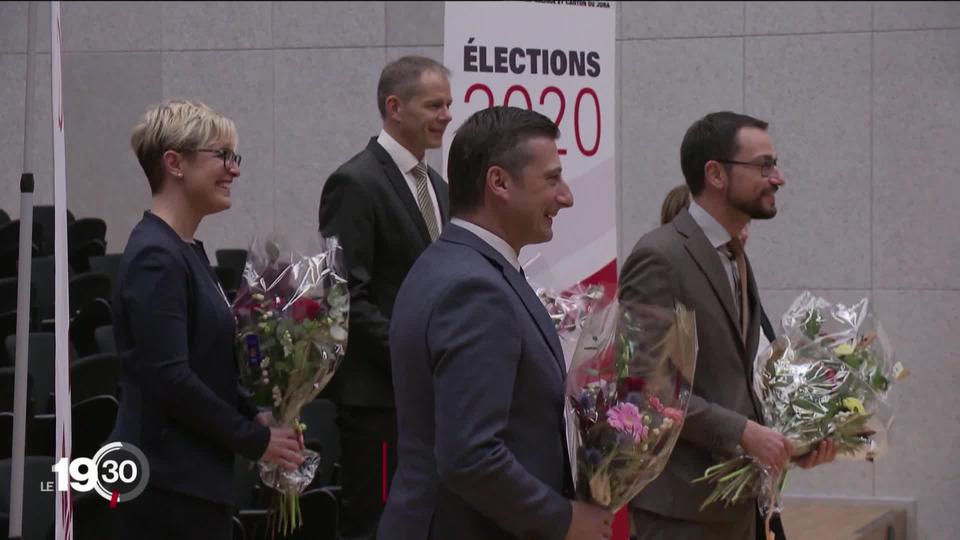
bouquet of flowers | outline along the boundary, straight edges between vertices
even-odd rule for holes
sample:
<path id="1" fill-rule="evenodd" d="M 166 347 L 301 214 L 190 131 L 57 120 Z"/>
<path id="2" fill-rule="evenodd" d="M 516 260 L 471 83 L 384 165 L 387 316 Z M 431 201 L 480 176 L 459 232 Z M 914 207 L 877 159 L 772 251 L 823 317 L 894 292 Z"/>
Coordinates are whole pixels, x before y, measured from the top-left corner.
<path id="1" fill-rule="evenodd" d="M 579 497 L 616 512 L 662 472 L 681 430 L 692 386 L 697 354 L 697 342 L 694 313 L 679 304 L 673 309 L 644 305 L 628 306 L 612 301 L 589 318 L 580 336 L 567 379 L 567 390 L 577 437 L 574 445 L 576 486 Z"/>
<path id="2" fill-rule="evenodd" d="M 872 460 L 886 450 L 886 435 L 893 417 L 886 398 L 890 385 L 908 374 L 901 363 L 894 361 L 892 350 L 881 326 L 874 318 L 866 298 L 851 306 L 835 304 L 804 291 L 794 302 L 782 319 L 784 331 L 757 360 L 754 369 L 754 390 L 761 401 L 766 425 L 786 435 L 793 448 L 793 458 L 805 455 L 824 439 L 831 439 L 836 443 L 839 455 L 847 458 Z M 710 481 L 718 484 L 703 506 L 719 501 L 730 505 L 746 497 L 759 496 L 762 509 L 768 517 L 780 510 L 780 495 L 786 479 L 787 470 L 777 474 L 767 470 L 749 456 L 744 455 L 711 467 L 698 481 Z"/>
<path id="3" fill-rule="evenodd" d="M 340 265 L 341 251 L 335 239 L 324 239 L 322 249 L 307 255 L 284 250 L 284 243 L 278 239 L 257 237 L 250 248 L 242 283 L 232 306 L 238 322 L 239 361 L 241 377 L 259 406 L 270 407 L 278 425 L 303 431 L 306 427 L 298 421 L 303 406 L 314 399 L 332 377 L 345 353 L 348 333 L 349 293 Z M 269 525 L 273 535 L 285 535 L 302 525 L 298 496 L 311 482 L 321 459 L 316 452 L 304 450 L 304 464 L 294 471 L 284 471 L 271 463 L 259 462 L 261 481 L 276 490 Z"/>
<path id="4" fill-rule="evenodd" d="M 561 340 L 571 340 L 575 343 L 589 315 L 597 308 L 605 293 L 603 285 L 588 285 L 578 284 L 559 293 L 552 289 L 531 283 L 532 287 L 543 304 L 555 326 Z"/>

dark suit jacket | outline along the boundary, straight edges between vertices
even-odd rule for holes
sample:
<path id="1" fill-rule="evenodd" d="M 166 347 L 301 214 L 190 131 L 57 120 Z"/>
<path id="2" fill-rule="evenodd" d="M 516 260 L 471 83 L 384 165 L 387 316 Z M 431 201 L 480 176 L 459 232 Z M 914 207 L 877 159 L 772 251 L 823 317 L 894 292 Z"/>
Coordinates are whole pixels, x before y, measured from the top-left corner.
<path id="1" fill-rule="evenodd" d="M 398 296 L 391 332 L 399 432 L 399 463 L 378 533 L 378 539 L 492 540 L 514 538 L 538 538 L 562 540 L 570 524 L 570 477 L 566 450 L 563 411 L 565 367 L 560 342 L 550 318 L 526 280 L 498 252 L 469 231 L 451 224 L 414 265 Z"/>
<path id="2" fill-rule="evenodd" d="M 251 421 L 257 410 L 239 390 L 236 358 L 234 354 L 235 320 L 200 243 L 189 245 L 164 221 L 148 212 L 131 233 L 120 264 L 113 308 L 115 337 L 121 362 L 121 398 L 112 440 L 132 443 L 143 451 L 150 464 L 150 485 L 224 504 L 232 504 L 234 453 L 252 460 L 260 459 L 269 442 L 270 430 Z"/>
<path id="3" fill-rule="evenodd" d="M 384 148 L 373 137 L 367 147 L 336 170 L 324 184 L 319 211 L 320 232 L 325 236 L 338 236 L 348 270 L 348 282 L 351 294 L 349 330 L 347 354 L 324 395 L 343 405 L 374 407 L 394 407 L 388 334 L 395 296 L 414 261 L 431 242 L 418 206 L 401 172 Z M 429 168 L 429 176 L 437 198 L 442 221 L 448 221 L 448 186 L 436 172 Z"/>
<path id="4" fill-rule="evenodd" d="M 735 301 L 726 275 L 716 251 L 687 210 L 683 210 L 673 221 L 643 236 L 623 266 L 620 278 L 620 298 L 623 303 L 635 302 L 671 306 L 676 300 L 695 311 L 699 347 L 693 392 L 681 437 L 663 473 L 633 500 L 633 505 L 654 513 L 694 522 L 721 522 L 753 520 L 752 513 L 747 519 L 746 512 L 755 512 L 755 499 L 727 509 L 717 503 L 700 512 L 699 508 L 714 486 L 709 484 L 692 484 L 693 480 L 702 475 L 707 467 L 734 456 L 747 420 L 762 422 L 759 405 L 752 391 L 752 368 L 758 344 L 760 327 L 759 304 L 756 282 L 748 263 L 748 295 L 751 317 L 746 343 L 741 339 Z"/>

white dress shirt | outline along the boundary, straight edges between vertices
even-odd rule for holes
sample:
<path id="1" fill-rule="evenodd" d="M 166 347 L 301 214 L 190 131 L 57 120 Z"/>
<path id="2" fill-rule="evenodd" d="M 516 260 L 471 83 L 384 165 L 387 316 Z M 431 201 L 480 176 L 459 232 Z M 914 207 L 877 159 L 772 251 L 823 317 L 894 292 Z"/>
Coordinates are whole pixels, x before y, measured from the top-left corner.
<path id="1" fill-rule="evenodd" d="M 412 153 L 398 142 L 389 134 L 382 129 L 376 141 L 385 149 L 402 173 L 415 201 L 417 200 L 416 178 L 413 171 L 419 161 Z M 438 231 L 442 230 L 442 221 L 439 207 L 434 189 L 428 173 L 428 183 L 427 181 L 428 192 L 432 202 L 437 225 Z"/>
<path id="2" fill-rule="evenodd" d="M 478 225 L 469 222 L 459 218 L 452 218 L 450 223 L 461 227 L 473 233 L 503 256 L 516 270 L 520 271 L 520 266 L 517 253 L 513 249 L 507 242 L 495 234 Z"/>
<path id="3" fill-rule="evenodd" d="M 708 240 L 714 248 L 719 258 L 727 276 L 735 306 L 739 311 L 740 296 L 736 286 L 735 276 L 738 272 L 735 260 L 731 260 L 729 256 L 729 249 L 727 245 L 732 238 L 725 228 L 711 215 L 694 201 L 691 201 L 688 211 L 695 222 L 700 226 Z"/>

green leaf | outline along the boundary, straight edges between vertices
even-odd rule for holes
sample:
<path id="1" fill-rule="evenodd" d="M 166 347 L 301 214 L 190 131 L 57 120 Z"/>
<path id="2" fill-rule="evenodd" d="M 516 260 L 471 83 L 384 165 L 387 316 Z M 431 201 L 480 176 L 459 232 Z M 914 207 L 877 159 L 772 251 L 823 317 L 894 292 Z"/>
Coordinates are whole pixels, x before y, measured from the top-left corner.
<path id="1" fill-rule="evenodd" d="M 806 336 L 812 339 L 816 338 L 818 336 L 823 324 L 823 318 L 819 310 L 814 309 L 808 312 L 806 319 L 802 324 L 803 331 Z"/>

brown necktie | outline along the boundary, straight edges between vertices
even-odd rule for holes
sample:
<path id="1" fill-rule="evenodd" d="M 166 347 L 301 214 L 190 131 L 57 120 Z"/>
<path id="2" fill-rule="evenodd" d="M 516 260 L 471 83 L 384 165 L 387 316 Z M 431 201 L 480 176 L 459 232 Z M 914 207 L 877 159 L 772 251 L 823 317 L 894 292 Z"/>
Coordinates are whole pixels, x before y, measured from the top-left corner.
<path id="1" fill-rule="evenodd" d="M 735 262 L 737 267 L 737 276 L 736 283 L 739 290 L 740 319 L 742 339 L 746 341 L 749 322 L 748 288 L 747 283 L 747 271 L 743 245 L 738 237 L 728 241 L 728 246 Z"/>
<path id="2" fill-rule="evenodd" d="M 428 189 L 428 180 L 427 167 L 423 162 L 419 162 L 413 169 L 413 173 L 416 180 L 416 194 L 417 202 L 429 234 L 431 241 L 435 241 L 439 235 L 439 225 L 436 219 L 435 210 Z"/>

